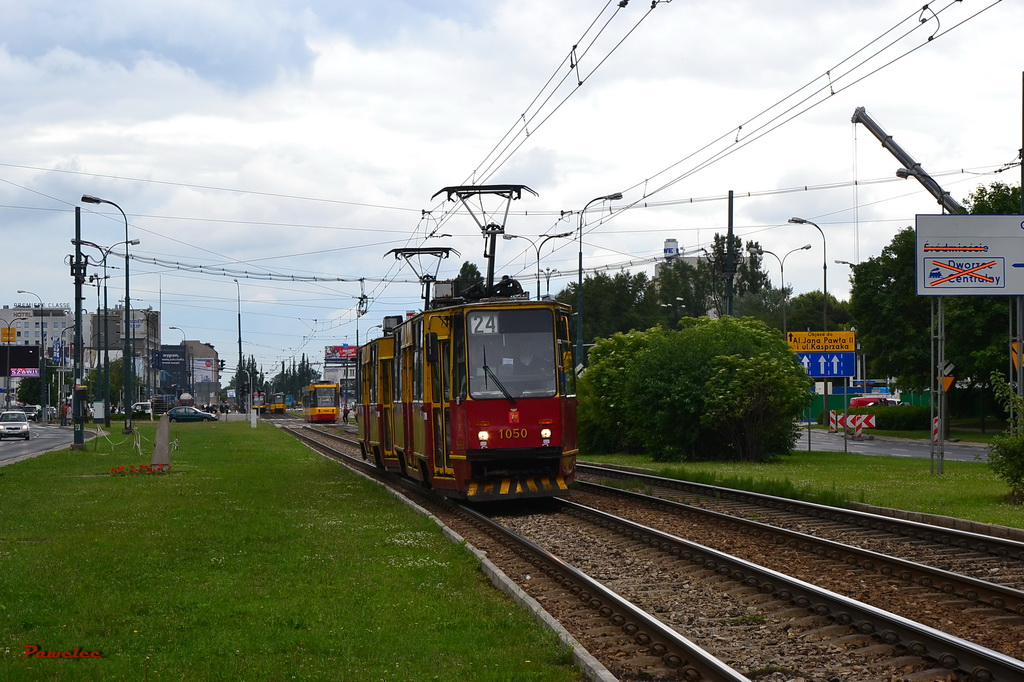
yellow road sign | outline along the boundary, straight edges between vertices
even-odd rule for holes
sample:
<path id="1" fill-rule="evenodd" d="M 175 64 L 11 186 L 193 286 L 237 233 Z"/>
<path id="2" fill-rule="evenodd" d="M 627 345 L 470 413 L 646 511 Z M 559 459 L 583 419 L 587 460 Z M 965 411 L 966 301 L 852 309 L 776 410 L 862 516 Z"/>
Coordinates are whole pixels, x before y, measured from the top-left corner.
<path id="1" fill-rule="evenodd" d="M 16 333 L 15 328 L 11 327 L 0 327 L 0 342 L 9 343 L 16 341 Z"/>
<path id="2" fill-rule="evenodd" d="M 789 347 L 795 352 L 846 352 L 855 351 L 855 332 L 851 331 L 809 332 L 795 332 L 791 331 L 786 334 Z"/>

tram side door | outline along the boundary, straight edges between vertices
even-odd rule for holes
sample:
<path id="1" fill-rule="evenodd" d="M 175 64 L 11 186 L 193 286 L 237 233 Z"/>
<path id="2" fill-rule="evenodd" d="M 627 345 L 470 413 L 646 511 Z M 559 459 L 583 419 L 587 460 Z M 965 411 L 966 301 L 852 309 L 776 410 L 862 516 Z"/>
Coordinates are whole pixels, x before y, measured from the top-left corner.
<path id="1" fill-rule="evenodd" d="M 433 466 L 432 477 L 437 478 L 454 478 L 454 470 L 451 459 L 450 432 L 449 428 L 451 391 L 450 386 L 450 346 L 448 338 L 440 338 L 435 334 L 428 334 L 428 360 L 432 376 L 431 387 L 432 392 L 431 403 Z"/>

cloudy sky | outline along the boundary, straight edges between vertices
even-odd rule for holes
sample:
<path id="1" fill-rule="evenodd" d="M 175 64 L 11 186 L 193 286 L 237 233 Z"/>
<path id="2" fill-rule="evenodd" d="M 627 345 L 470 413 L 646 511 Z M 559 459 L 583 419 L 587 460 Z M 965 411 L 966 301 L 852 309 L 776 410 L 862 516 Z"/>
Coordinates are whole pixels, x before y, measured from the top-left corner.
<path id="1" fill-rule="evenodd" d="M 584 266 L 651 272 L 667 238 L 689 251 L 707 244 L 728 225 L 727 193 L 733 190 L 735 233 L 781 255 L 809 243 L 786 260 L 786 281 L 798 293 L 822 288 L 822 262 L 827 263 L 829 292 L 847 298 L 849 268 L 834 260 L 860 261 L 877 255 L 898 230 L 941 208 L 914 180 L 896 179 L 897 160 L 850 117 L 860 105 L 958 200 L 991 181 L 1019 184 L 1018 154 L 1022 133 L 1020 34 L 1024 16 L 1020 2 L 942 0 L 922 10 L 921 0 L 693 0 L 687 1 L 523 0 L 245 1 L 1 0 L 0 73 L 5 91 L 0 103 L 0 233 L 4 241 L 4 304 L 36 301 L 15 291 L 29 289 L 48 302 L 71 302 L 75 293 L 68 268 L 77 205 L 82 207 L 82 238 L 108 247 L 126 239 L 123 219 L 113 206 L 81 204 L 83 193 L 114 201 L 126 212 L 133 246 L 129 280 L 134 305 L 162 310 L 165 344 L 181 341 L 173 325 L 237 362 L 237 309 L 241 308 L 244 355 L 254 355 L 267 373 L 304 353 L 317 360 L 325 347 L 377 335 L 381 318 L 420 307 L 418 274 L 388 252 L 403 247 L 448 246 L 462 254 L 419 265 L 444 280 L 469 259 L 486 271 L 479 227 L 470 215 L 435 192 L 449 185 L 507 183 L 527 185 L 538 193 L 513 202 L 504 227 L 525 239 L 499 240 L 496 268 L 535 290 L 537 247 L 544 236 L 583 229 Z M 540 255 L 553 294 L 576 278 L 579 240 L 546 239 Z M 114 247 L 108 266 L 110 303 L 124 296 L 123 247 Z M 593 198 L 617 192 L 624 197 L 579 213 Z M 795 215 L 820 224 L 825 240 L 812 226 L 787 223 Z M 358 296 L 369 298 L 368 314 L 355 321 Z M 483 199 L 488 213 L 504 207 L 495 197 Z M 768 271 L 779 286 L 778 262 L 768 257 Z M 96 292 L 87 290 L 85 307 L 95 309 Z"/>

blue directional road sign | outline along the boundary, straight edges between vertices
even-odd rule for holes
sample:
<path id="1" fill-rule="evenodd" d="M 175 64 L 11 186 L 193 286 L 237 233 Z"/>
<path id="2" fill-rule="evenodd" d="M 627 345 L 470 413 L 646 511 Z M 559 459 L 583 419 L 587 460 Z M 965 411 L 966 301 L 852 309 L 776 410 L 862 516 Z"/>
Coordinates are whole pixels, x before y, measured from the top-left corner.
<path id="1" fill-rule="evenodd" d="M 855 352 L 807 352 L 795 354 L 809 376 L 818 378 L 839 377 L 854 377 L 856 372 Z"/>

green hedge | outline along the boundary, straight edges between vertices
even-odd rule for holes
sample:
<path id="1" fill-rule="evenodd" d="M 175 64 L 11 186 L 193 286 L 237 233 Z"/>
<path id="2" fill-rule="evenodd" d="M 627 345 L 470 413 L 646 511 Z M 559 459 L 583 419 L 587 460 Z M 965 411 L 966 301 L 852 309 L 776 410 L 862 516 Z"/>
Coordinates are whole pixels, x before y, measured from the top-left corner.
<path id="1" fill-rule="evenodd" d="M 929 406 L 924 407 L 908 405 L 897 405 L 895 406 L 870 406 L 859 408 L 852 408 L 848 410 L 848 414 L 872 414 L 876 415 L 875 428 L 889 430 L 926 430 L 930 428 L 931 415 Z"/>

